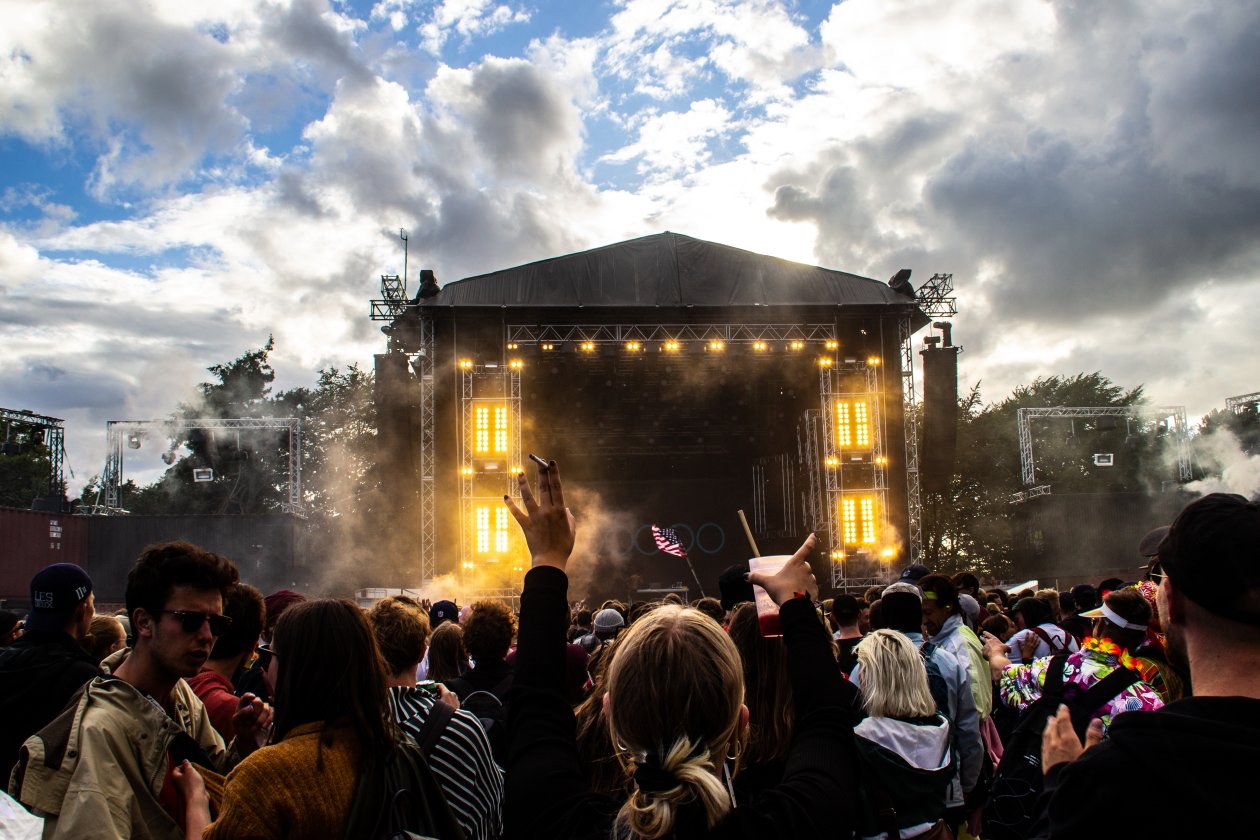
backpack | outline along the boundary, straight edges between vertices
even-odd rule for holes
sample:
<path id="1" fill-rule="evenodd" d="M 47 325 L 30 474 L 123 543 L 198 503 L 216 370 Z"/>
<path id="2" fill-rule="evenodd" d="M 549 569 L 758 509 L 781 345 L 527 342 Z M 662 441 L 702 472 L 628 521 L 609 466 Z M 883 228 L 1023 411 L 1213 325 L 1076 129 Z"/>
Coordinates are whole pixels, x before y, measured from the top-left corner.
<path id="1" fill-rule="evenodd" d="M 920 649 L 927 672 L 929 689 L 938 711 L 952 723 L 952 716 L 949 704 L 949 693 L 948 684 L 944 677 L 939 664 L 934 658 L 934 654 L 938 646 L 926 640 Z"/>
<path id="2" fill-rule="evenodd" d="M 1064 643 L 1060 644 L 1044 630 L 1040 627 L 1034 627 L 1031 631 L 1049 646 L 1051 656 L 1067 651 L 1067 639 L 1071 634 L 1065 630 Z"/>
<path id="3" fill-rule="evenodd" d="M 506 705 L 500 697 L 505 696 L 513 680 L 510 673 L 490 690 L 472 690 L 463 696 L 460 703 L 461 709 L 468 711 L 478 718 L 489 740 L 493 757 L 502 767 L 506 758 Z M 459 695 L 460 689 L 469 690 L 473 688 L 466 679 L 461 677 L 448 682 L 448 687 Z"/>
<path id="4" fill-rule="evenodd" d="M 431 770 L 419 745 L 407 738 L 400 738 L 395 744 L 393 755 L 383 761 L 370 756 L 361 771 L 347 819 L 344 837 L 348 840 L 464 840 L 464 835 L 451 810 L 440 787 Z"/>
<path id="5" fill-rule="evenodd" d="M 1063 703 L 1068 707 L 1078 737 L 1083 737 L 1094 711 L 1138 681 L 1139 675 L 1127 668 L 1120 667 L 1086 690 L 1064 702 L 1065 684 L 1063 674 L 1068 655 L 1061 653 L 1052 658 L 1047 669 L 1041 696 L 1023 711 L 1012 733 L 996 771 L 984 810 L 983 836 L 988 840 L 1015 840 L 1029 836 L 1036 814 L 1036 802 L 1044 786 L 1044 775 L 1041 762 L 1042 736 L 1048 721 Z"/>

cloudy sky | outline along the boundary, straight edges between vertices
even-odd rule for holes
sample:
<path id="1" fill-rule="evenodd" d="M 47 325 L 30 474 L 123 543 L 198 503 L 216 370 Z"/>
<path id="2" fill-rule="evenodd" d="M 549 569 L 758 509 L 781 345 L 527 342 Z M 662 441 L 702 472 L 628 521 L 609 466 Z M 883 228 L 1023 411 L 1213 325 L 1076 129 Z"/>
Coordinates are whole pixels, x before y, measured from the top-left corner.
<path id="1" fill-rule="evenodd" d="M 1260 290 L 1260 5 L 1246 0 L 852 0 L 835 4 L 805 0 L 502 0 L 215 0 L 0 0 L 0 405 L 66 418 L 74 487 L 104 465 L 106 419 L 162 416 L 218 363 L 276 335 L 279 387 L 310 383 L 319 366 L 369 362 L 384 340 L 366 314 L 382 273 L 401 271 L 400 226 L 410 230 L 411 268 L 432 267 L 442 281 L 666 230 L 885 280 L 899 268 L 954 274 L 962 310 L 956 322 L 964 387 L 980 379 L 990 401 L 1038 375 L 1099 370 L 1125 386 L 1145 383 L 1152 398 L 1200 414 L 1260 385 L 1255 318 Z"/>

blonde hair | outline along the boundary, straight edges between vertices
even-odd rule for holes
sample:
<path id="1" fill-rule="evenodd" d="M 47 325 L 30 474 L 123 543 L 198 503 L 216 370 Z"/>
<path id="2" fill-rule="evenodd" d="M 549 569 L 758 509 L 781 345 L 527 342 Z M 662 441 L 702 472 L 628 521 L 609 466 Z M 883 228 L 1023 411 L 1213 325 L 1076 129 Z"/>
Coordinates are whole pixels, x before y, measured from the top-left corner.
<path id="1" fill-rule="evenodd" d="M 709 828 L 731 809 L 730 795 L 713 769 L 721 763 L 730 744 L 738 740 L 744 689 L 742 665 L 734 643 L 713 619 L 695 609 L 667 604 L 641 617 L 621 636 L 607 678 L 610 701 L 610 735 L 628 774 L 645 765 L 673 777 L 677 784 L 668 790 L 643 791 L 637 784 L 617 815 L 618 832 L 649 840 L 673 833 L 680 807 L 693 802 L 703 809 Z"/>
<path id="2" fill-rule="evenodd" d="M 926 667 L 920 651 L 903 633 L 890 630 L 876 630 L 864 637 L 857 648 L 858 661 L 861 667 L 860 676 L 861 695 L 868 714 L 874 717 L 914 718 L 932 716 L 938 711 L 929 689 Z"/>

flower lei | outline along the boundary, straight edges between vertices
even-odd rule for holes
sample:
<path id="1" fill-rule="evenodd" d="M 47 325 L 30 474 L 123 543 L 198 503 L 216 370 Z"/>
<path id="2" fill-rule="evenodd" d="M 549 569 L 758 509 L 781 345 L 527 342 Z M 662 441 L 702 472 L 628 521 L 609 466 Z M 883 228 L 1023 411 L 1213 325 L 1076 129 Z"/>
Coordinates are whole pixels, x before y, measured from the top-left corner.
<path id="1" fill-rule="evenodd" d="M 1140 670 L 1140 664 L 1130 655 L 1128 650 L 1122 648 L 1110 638 L 1096 638 L 1091 636 L 1084 639 L 1081 649 L 1109 656 L 1117 656 L 1121 666 L 1133 670 Z"/>

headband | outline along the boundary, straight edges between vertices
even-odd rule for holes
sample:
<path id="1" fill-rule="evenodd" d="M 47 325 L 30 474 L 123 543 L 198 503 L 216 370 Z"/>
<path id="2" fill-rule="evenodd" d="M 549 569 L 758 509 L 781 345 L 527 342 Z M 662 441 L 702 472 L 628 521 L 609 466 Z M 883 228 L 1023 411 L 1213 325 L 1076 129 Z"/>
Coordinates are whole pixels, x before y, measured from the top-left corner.
<path id="1" fill-rule="evenodd" d="M 1101 608 L 1101 612 L 1104 617 L 1113 624 L 1123 629 L 1139 630 L 1144 631 L 1148 629 L 1148 625 L 1131 622 L 1121 616 L 1104 603 Z"/>

